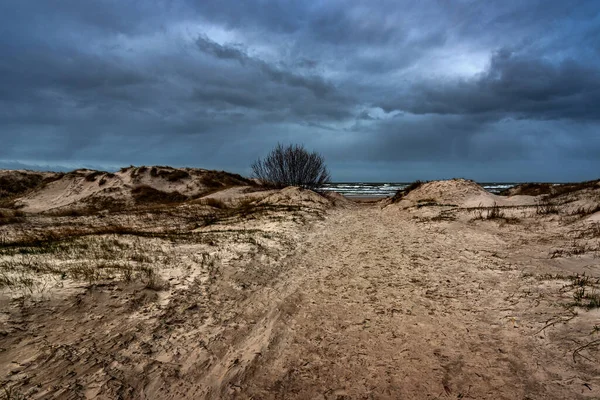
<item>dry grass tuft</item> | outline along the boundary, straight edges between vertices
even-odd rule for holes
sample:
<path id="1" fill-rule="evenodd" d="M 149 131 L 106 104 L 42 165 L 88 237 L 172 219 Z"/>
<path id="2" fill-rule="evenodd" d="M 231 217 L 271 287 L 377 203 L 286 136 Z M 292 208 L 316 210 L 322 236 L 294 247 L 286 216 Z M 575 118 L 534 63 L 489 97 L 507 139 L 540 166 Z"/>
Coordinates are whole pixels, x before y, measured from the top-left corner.
<path id="1" fill-rule="evenodd" d="M 473 212 L 474 216 L 473 220 L 485 220 L 502 219 L 506 217 L 501 207 L 494 203 L 493 207 L 483 207 L 480 205 L 479 207 L 473 208 L 469 211 Z"/>
<path id="2" fill-rule="evenodd" d="M 600 308 L 600 293 L 599 288 L 600 282 L 600 278 L 595 278 L 588 276 L 578 274 L 570 277 L 571 283 L 563 288 L 564 289 L 570 290 L 574 289 L 573 297 L 574 301 L 573 305 L 575 306 L 589 309 Z"/>
<path id="3" fill-rule="evenodd" d="M 594 247 L 584 242 L 579 242 L 574 239 L 570 247 L 571 248 L 565 248 L 553 250 L 550 254 L 550 258 L 554 258 L 575 256 L 579 256 L 583 255 L 587 253 L 592 253 L 596 256 L 600 249 L 598 246 Z"/>
<path id="4" fill-rule="evenodd" d="M 581 206 L 576 209 L 572 211 L 570 215 L 582 217 L 585 217 L 600 211 L 600 204 L 596 204 L 596 205 L 588 207 Z"/>
<path id="5" fill-rule="evenodd" d="M 544 197 L 544 198 L 537 202 L 536 205 L 536 213 L 537 215 L 541 215 L 558 214 L 559 212 L 557 205 L 550 201 L 549 197 Z"/>
<path id="6" fill-rule="evenodd" d="M 397 191 L 396 193 L 392 198 L 392 203 L 395 203 L 400 201 L 407 195 L 412 191 L 419 188 L 421 186 L 426 182 L 420 180 L 416 180 L 409 185 L 405 188 Z"/>

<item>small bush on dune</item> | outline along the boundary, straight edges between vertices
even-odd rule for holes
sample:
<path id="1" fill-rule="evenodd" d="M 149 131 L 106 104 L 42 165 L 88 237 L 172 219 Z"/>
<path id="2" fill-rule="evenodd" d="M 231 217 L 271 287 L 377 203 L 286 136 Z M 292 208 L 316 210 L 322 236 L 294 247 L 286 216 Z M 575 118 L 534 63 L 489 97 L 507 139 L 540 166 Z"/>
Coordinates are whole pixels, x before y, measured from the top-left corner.
<path id="1" fill-rule="evenodd" d="M 324 159 L 319 153 L 315 152 L 310 153 L 302 145 L 290 145 L 286 147 L 280 144 L 263 159 L 259 159 L 252 164 L 253 176 L 265 185 L 281 188 L 288 186 L 297 186 L 308 189 L 317 189 L 330 181 L 330 176 L 325 164 Z"/>

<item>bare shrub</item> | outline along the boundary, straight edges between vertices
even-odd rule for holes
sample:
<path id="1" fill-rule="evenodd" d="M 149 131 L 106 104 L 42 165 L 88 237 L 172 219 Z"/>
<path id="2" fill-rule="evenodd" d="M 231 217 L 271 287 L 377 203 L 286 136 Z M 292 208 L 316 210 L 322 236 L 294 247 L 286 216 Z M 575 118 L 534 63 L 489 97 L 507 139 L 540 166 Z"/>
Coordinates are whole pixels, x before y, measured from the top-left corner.
<path id="1" fill-rule="evenodd" d="M 278 143 L 277 147 L 270 152 L 265 159 L 259 159 L 252 164 L 253 175 L 264 184 L 280 188 L 288 186 L 297 186 L 309 189 L 317 189 L 330 181 L 330 176 L 325 164 L 324 159 L 319 153 L 315 152 L 310 153 L 301 145 L 290 145 L 286 147 Z"/>

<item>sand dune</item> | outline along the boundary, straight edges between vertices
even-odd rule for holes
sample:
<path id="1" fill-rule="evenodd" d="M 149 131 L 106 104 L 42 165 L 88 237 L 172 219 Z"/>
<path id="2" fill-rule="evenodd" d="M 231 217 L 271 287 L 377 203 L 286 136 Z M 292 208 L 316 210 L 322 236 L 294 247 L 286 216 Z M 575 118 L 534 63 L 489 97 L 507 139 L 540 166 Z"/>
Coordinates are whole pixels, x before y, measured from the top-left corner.
<path id="1" fill-rule="evenodd" d="M 349 399 L 448 398 L 507 399 L 522 398 L 583 399 L 600 397 L 600 225 L 598 215 L 600 189 L 591 185 L 536 195 L 495 196 L 468 180 L 427 182 L 394 202 L 355 203 L 333 193 L 325 197 L 302 189 L 261 190 L 227 175 L 218 175 L 219 185 L 208 183 L 202 170 L 174 180 L 134 168 L 110 176 L 81 171 L 24 191 L 13 199 L 25 209 L 0 215 L 0 384 L 17 398 L 162 399 Z M 47 213 L 52 209 L 78 206 L 108 195 L 125 201 L 123 209 L 91 209 L 72 215 Z M 136 203 L 134 189 L 140 185 L 185 196 L 174 202 Z"/>
<path id="2" fill-rule="evenodd" d="M 87 170 L 77 170 L 67 174 L 63 174 L 56 179 L 33 188 L 30 192 L 17 200 L 16 206 L 27 212 L 38 212 L 62 209 L 66 207 L 107 206 L 128 206 L 144 198 L 138 194 L 146 194 L 150 191 L 154 196 L 164 194 L 165 199 L 169 198 L 169 194 L 186 198 L 199 197 L 212 191 L 229 187 L 250 184 L 250 182 L 240 176 L 223 172 L 189 168 L 149 167 L 126 167 L 115 173 Z"/>
<path id="3" fill-rule="evenodd" d="M 392 204 L 397 207 L 405 208 L 414 206 L 421 203 L 437 203 L 443 205 L 462 207 L 490 207 L 495 204 L 503 206 L 513 206 L 530 205 L 534 204 L 536 200 L 535 196 L 520 195 L 508 196 L 501 196 L 488 192 L 481 186 L 473 181 L 462 179 L 454 179 L 450 180 L 426 182 L 421 185 L 400 198 L 394 202 L 389 201 L 385 204 Z"/>

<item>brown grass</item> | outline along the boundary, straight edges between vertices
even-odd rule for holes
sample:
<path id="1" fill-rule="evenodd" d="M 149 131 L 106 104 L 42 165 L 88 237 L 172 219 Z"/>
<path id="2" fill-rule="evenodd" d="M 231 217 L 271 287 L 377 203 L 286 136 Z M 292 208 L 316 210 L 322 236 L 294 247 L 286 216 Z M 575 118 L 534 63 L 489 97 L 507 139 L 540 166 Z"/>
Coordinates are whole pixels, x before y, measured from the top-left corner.
<path id="1" fill-rule="evenodd" d="M 504 190 L 498 194 L 504 196 L 515 195 L 523 195 L 536 196 L 540 195 L 549 194 L 552 192 L 552 184 L 548 183 L 522 183 L 524 184 L 519 184 L 512 187 Z"/>
<path id="2" fill-rule="evenodd" d="M 95 182 L 98 177 L 104 175 L 104 172 L 100 171 L 95 171 L 85 176 L 85 180 L 89 182 Z"/>
<path id="3" fill-rule="evenodd" d="M 537 202 L 536 205 L 536 213 L 537 215 L 541 215 L 558 214 L 559 212 L 557 205 L 552 202 L 548 197 L 544 197 L 544 198 Z"/>
<path id="4" fill-rule="evenodd" d="M 0 226 L 5 225 L 13 224 L 22 223 L 26 221 L 25 215 L 22 211 L 16 210 L 8 210 L 4 211 L 0 210 Z"/>
<path id="5" fill-rule="evenodd" d="M 53 176 L 46 176 L 40 173 L 26 173 L 18 171 L 12 171 L 9 173 L 0 175 L 0 207 L 12 208 L 14 205 L 13 200 L 58 179 L 65 174 L 57 174 Z"/>
<path id="6" fill-rule="evenodd" d="M 256 184 L 252 181 L 241 176 L 237 174 L 233 174 L 223 171 L 206 171 L 202 173 L 201 180 L 202 184 L 209 188 L 222 188 L 234 186 L 245 185 L 255 186 Z"/>
<path id="7" fill-rule="evenodd" d="M 227 205 L 222 201 L 218 199 L 214 198 L 205 198 L 207 199 L 202 199 L 200 200 L 200 204 L 208 206 L 219 209 L 226 209 Z"/>
<path id="8" fill-rule="evenodd" d="M 550 199 L 588 189 L 599 189 L 600 187 L 598 186 L 599 180 L 595 180 L 591 181 L 588 181 L 576 183 L 571 183 L 556 185 L 552 186 L 552 192 L 548 196 Z"/>
<path id="9" fill-rule="evenodd" d="M 132 190 L 132 195 L 136 204 L 159 203 L 157 204 L 174 203 L 180 203 L 186 201 L 188 197 L 178 192 L 164 192 L 146 185 L 142 185 L 137 187 Z"/>
<path id="10" fill-rule="evenodd" d="M 76 206 L 69 206 L 44 212 L 44 215 L 60 217 L 74 217 L 95 215 L 103 211 L 113 212 L 120 211 L 127 209 L 127 204 L 124 200 L 107 197 L 100 197 L 98 198 L 90 199 L 84 204 Z"/>
<path id="11" fill-rule="evenodd" d="M 600 204 L 596 204 L 595 206 L 585 207 L 583 206 L 579 207 L 571 212 L 571 215 L 576 215 L 582 217 L 584 217 L 595 213 L 600 211 Z"/>
<path id="12" fill-rule="evenodd" d="M 523 183 L 504 190 L 498 194 L 505 196 L 511 195 L 526 195 L 535 196 L 546 195 L 548 199 L 551 199 L 583 190 L 599 188 L 598 183 L 600 180 L 593 180 L 591 181 L 587 181 L 575 183 L 556 184 L 546 183 Z"/>
<path id="13" fill-rule="evenodd" d="M 158 173 L 158 177 L 165 179 L 170 182 L 176 182 L 190 177 L 190 175 L 187 171 L 178 169 L 176 170 L 169 171 L 165 170 L 160 170 Z"/>

